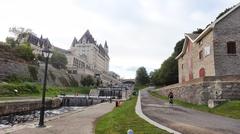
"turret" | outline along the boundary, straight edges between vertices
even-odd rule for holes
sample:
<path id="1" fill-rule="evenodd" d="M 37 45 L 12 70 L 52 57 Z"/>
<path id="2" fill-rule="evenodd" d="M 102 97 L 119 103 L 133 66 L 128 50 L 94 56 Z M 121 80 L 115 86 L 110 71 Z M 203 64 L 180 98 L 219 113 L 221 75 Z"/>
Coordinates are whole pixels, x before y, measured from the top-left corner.
<path id="1" fill-rule="evenodd" d="M 75 47 L 76 44 L 78 44 L 78 42 L 75 36 L 74 38 L 71 46 L 74 47 Z"/>
<path id="2" fill-rule="evenodd" d="M 109 52 L 108 48 L 107 41 L 105 41 L 104 48 L 105 51 L 108 55 L 108 50 Z"/>

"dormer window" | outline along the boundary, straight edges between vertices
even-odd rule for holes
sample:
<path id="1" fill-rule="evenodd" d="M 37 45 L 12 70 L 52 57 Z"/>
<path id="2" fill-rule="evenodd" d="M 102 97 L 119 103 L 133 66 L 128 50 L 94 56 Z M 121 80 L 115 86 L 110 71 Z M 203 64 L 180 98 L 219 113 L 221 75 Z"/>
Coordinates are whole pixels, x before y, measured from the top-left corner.
<path id="1" fill-rule="evenodd" d="M 86 38 L 83 38 L 82 41 L 83 44 L 86 44 Z"/>
<path id="2" fill-rule="evenodd" d="M 234 41 L 230 41 L 228 42 L 227 43 L 227 53 L 230 54 L 236 54 L 236 42 Z"/>

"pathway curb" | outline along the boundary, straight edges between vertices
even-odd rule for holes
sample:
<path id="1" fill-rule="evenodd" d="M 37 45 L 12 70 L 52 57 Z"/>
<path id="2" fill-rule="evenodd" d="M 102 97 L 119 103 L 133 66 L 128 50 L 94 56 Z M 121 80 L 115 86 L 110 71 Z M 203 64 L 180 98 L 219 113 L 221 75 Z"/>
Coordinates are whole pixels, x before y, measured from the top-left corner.
<path id="1" fill-rule="evenodd" d="M 181 134 L 181 133 L 176 131 L 172 129 L 162 125 L 152 120 L 145 115 L 143 114 L 141 106 L 141 93 L 139 90 L 138 97 L 136 107 L 135 106 L 135 111 L 137 115 L 151 124 L 159 128 L 167 131 L 174 134 Z"/>

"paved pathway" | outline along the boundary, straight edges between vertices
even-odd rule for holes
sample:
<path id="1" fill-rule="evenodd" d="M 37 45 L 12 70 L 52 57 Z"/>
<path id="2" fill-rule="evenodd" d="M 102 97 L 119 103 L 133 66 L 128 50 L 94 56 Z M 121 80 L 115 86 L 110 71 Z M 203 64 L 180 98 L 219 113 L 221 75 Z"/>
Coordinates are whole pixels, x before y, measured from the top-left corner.
<path id="1" fill-rule="evenodd" d="M 142 110 L 144 114 L 154 121 L 158 122 L 160 124 L 185 134 L 240 134 L 240 120 L 233 119 L 220 116 L 212 114 L 184 108 L 180 106 L 170 106 L 167 102 L 151 96 L 146 90 L 142 91 L 141 92 L 141 96 Z"/>
<path id="2" fill-rule="evenodd" d="M 48 126 L 45 128 L 36 128 L 33 123 L 23 126 L 24 125 L 16 126 L 16 127 L 14 132 L 11 132 L 11 134 L 93 134 L 94 132 L 94 128 L 96 119 L 105 114 L 111 111 L 115 107 L 114 103 L 103 103 L 95 105 L 94 105 L 82 110 L 77 111 L 73 112 L 67 113 L 60 117 L 58 117 L 52 120 L 50 120 L 45 123 Z M 0 130 L 0 134 L 4 133 L 4 132 Z"/>

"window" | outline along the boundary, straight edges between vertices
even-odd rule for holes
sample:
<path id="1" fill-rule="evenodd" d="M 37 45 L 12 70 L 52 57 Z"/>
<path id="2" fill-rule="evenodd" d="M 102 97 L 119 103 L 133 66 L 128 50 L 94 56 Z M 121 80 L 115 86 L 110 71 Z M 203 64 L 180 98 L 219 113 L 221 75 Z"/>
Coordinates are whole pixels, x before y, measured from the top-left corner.
<path id="1" fill-rule="evenodd" d="M 202 59 L 203 57 L 203 53 L 202 49 L 199 53 L 199 59 Z"/>
<path id="2" fill-rule="evenodd" d="M 204 56 L 206 56 L 210 55 L 210 46 L 206 46 L 208 47 L 204 47 Z"/>
<path id="3" fill-rule="evenodd" d="M 236 42 L 232 41 L 228 42 L 227 43 L 227 53 L 230 54 L 236 54 Z"/>

